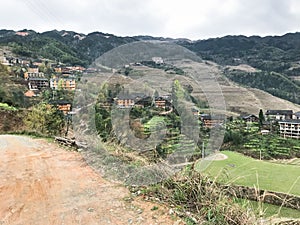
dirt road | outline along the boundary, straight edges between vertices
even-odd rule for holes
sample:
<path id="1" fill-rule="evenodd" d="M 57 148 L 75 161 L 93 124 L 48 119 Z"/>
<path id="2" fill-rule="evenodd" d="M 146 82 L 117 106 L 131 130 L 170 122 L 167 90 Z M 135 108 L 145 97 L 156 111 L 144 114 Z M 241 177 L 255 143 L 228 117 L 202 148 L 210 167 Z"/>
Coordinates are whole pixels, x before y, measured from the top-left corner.
<path id="1" fill-rule="evenodd" d="M 36 225 L 59 224 L 85 224 L 156 224 L 182 224 L 168 214 L 168 209 L 159 205 L 141 200 L 135 200 L 131 203 L 124 200 L 129 194 L 128 190 L 120 184 L 112 183 L 105 180 L 90 168 L 85 162 L 80 154 L 76 152 L 70 152 L 44 140 L 27 138 L 29 137 L 6 135 L 0 135 L 0 224 Z M 154 210 L 153 206 L 158 206 L 158 210 Z"/>

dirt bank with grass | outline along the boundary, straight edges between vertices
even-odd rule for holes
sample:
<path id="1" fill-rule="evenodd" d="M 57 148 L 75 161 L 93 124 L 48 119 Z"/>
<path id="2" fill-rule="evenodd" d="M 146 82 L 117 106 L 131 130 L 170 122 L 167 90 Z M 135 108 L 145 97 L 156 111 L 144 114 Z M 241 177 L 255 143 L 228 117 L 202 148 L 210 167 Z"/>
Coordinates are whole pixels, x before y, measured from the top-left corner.
<path id="1" fill-rule="evenodd" d="M 0 224 L 66 224 L 165 224 L 182 224 L 179 220 L 174 218 L 168 213 L 168 209 L 163 206 L 138 199 L 132 199 L 128 190 L 120 184 L 109 182 L 105 180 L 89 167 L 79 153 L 64 150 L 54 143 L 49 143 L 45 140 L 28 138 L 23 136 L 1 135 L 0 142 Z"/>

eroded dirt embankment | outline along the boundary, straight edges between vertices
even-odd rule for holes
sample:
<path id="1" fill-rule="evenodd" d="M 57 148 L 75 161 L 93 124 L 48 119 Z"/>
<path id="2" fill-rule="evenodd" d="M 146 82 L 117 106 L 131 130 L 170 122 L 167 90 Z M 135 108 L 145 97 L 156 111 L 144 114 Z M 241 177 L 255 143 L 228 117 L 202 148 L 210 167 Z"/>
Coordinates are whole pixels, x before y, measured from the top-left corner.
<path id="1" fill-rule="evenodd" d="M 67 151 L 52 143 L 48 143 L 47 141 L 20 136 L 4 135 L 0 135 L 0 224 L 29 224 L 33 225 L 60 224 L 150 224 L 181 224 L 175 221 L 168 213 L 168 209 L 160 205 L 157 210 L 151 210 L 156 204 L 139 200 L 135 200 L 129 203 L 124 200 L 129 194 L 128 190 L 120 184 L 112 183 L 105 180 L 87 165 L 82 157 L 79 153 Z"/>

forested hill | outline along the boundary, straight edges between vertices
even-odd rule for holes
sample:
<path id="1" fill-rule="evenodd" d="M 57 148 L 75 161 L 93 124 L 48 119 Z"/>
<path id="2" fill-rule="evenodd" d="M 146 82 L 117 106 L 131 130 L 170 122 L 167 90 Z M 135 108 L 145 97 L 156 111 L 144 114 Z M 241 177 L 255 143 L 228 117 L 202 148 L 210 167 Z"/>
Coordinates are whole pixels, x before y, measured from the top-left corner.
<path id="1" fill-rule="evenodd" d="M 274 95 L 291 101 L 296 103 L 300 103 L 300 33 L 291 33 L 280 36 L 269 36 L 265 37 L 253 36 L 249 37 L 243 36 L 227 36 L 220 38 L 213 38 L 205 40 L 191 41 L 187 39 L 176 39 L 146 36 L 120 37 L 110 34 L 95 32 L 86 35 L 72 31 L 59 31 L 55 30 L 42 33 L 38 33 L 31 30 L 25 30 L 17 32 L 10 30 L 0 30 L 0 46 L 10 46 L 14 54 L 35 59 L 42 58 L 73 65 L 80 65 L 87 66 L 104 53 L 118 46 L 128 43 L 141 40 L 156 40 L 171 41 L 183 46 L 193 51 L 206 60 L 210 60 L 222 65 L 234 65 L 247 64 L 257 69 L 256 72 L 251 72 L 236 70 L 224 70 L 224 74 L 230 79 L 240 84 L 261 89 Z"/>
<path id="2" fill-rule="evenodd" d="M 228 78 L 239 84 L 256 88 L 266 91 L 278 97 L 300 104 L 300 33 L 291 33 L 281 36 L 269 36 L 265 37 L 253 36 L 249 37 L 241 36 L 229 36 L 192 42 L 181 42 L 180 44 L 195 52 L 204 59 L 213 61 L 221 65 L 236 65 L 247 64 L 257 69 L 256 72 L 250 72 L 238 70 L 233 71 L 225 70 L 224 73 Z"/>
<path id="3" fill-rule="evenodd" d="M 195 52 L 204 59 L 213 61 L 223 65 L 236 65 L 244 63 L 265 71 L 272 71 L 286 74 L 292 76 L 297 76 L 300 72 L 300 68 L 297 67 L 300 61 L 300 33 L 291 33 L 280 36 L 269 36 L 265 37 L 253 36 L 249 37 L 243 36 L 227 36 L 220 38 L 214 38 L 205 40 L 193 41 L 186 39 L 173 39 L 169 38 L 145 36 L 123 37 L 119 37 L 111 34 L 107 34 L 99 32 L 94 32 L 86 35 L 72 31 L 60 31 L 54 30 L 40 33 L 30 30 L 23 30 L 22 33 L 29 33 L 26 36 L 16 35 L 17 32 L 10 30 L 0 30 L 0 44 L 12 46 L 15 53 L 25 56 L 38 57 L 38 56 L 51 59 L 55 59 L 71 63 L 89 63 L 102 54 L 117 46 L 135 41 L 144 40 L 155 40 L 172 41 L 186 47 Z"/>
<path id="4" fill-rule="evenodd" d="M 284 72 L 288 75 L 299 75 L 300 70 L 291 70 L 295 64 L 299 64 L 300 60 L 300 33 L 291 33 L 281 36 L 269 36 L 265 37 L 253 36 L 249 37 L 243 36 L 227 36 L 220 38 L 215 38 L 206 40 L 202 40 L 194 42 L 182 42 L 181 44 L 186 47 L 202 56 L 205 59 L 214 61 L 222 65 L 237 65 L 243 63 L 245 63 L 262 70 L 280 72 L 278 73 Z"/>
<path id="5" fill-rule="evenodd" d="M 102 32 L 94 32 L 87 35 L 82 34 L 71 31 L 59 31 L 55 30 L 42 33 L 38 33 L 31 30 L 23 30 L 19 33 L 9 30 L 0 30 L 0 45 L 6 45 L 11 47 L 13 52 L 18 55 L 33 58 L 44 58 L 57 61 L 68 64 L 87 66 L 102 54 L 118 46 L 131 42 L 136 41 L 136 39 L 128 37 L 118 37 L 114 35 L 101 33 Z"/>

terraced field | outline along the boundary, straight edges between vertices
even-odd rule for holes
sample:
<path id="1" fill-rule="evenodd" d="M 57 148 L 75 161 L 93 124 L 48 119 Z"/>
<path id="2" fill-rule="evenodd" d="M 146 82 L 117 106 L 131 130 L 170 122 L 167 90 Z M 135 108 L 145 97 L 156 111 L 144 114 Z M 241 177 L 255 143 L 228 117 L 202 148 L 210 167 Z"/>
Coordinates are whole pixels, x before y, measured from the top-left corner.
<path id="1" fill-rule="evenodd" d="M 213 161 L 205 172 L 213 177 L 217 177 L 217 179 L 223 182 L 253 187 L 258 187 L 262 189 L 273 191 L 288 193 L 300 196 L 300 172 L 299 174 L 300 166 L 298 165 L 294 165 L 273 163 L 268 161 L 262 161 L 247 157 L 239 153 L 227 151 L 223 151 L 224 154 L 228 156 L 228 158 L 224 160 L 218 161 Z"/>

